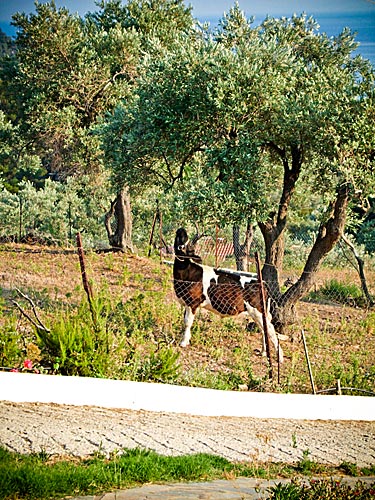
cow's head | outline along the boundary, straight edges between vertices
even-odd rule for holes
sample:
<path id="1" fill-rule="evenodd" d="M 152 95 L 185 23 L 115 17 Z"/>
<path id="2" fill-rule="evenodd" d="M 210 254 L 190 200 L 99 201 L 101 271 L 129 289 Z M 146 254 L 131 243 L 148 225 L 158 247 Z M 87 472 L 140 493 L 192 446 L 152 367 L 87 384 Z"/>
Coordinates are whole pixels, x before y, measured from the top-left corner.
<path id="1" fill-rule="evenodd" d="M 195 254 L 195 248 L 196 238 L 193 238 L 193 241 L 191 242 L 185 229 L 180 227 L 176 232 L 175 240 L 174 245 L 174 252 L 176 256 L 180 258 L 191 259 L 196 262 L 201 262 L 201 258 Z"/>
<path id="2" fill-rule="evenodd" d="M 189 239 L 186 230 L 183 228 L 179 228 L 176 232 L 175 240 L 174 245 L 174 251 L 176 255 L 185 254 L 188 245 Z"/>

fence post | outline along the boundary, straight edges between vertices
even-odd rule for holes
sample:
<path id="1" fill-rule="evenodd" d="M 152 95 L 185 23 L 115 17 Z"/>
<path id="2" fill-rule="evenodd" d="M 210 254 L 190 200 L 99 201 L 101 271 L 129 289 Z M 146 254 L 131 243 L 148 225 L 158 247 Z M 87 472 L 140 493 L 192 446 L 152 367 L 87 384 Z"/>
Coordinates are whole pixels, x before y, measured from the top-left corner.
<path id="1" fill-rule="evenodd" d="M 93 298 L 93 294 L 92 289 L 88 280 L 87 277 L 84 258 L 84 254 L 81 235 L 79 231 L 76 236 L 77 243 L 77 247 L 79 259 L 82 278 L 83 286 L 87 296 L 89 304 L 90 310 L 94 324 L 96 325 L 96 317 L 92 302 Z"/>
<path id="2" fill-rule="evenodd" d="M 305 354 L 306 359 L 309 373 L 310 380 L 312 388 L 313 394 L 316 394 L 316 391 L 311 366 L 309 357 L 308 350 L 305 337 L 304 331 L 302 328 L 301 333 L 301 334 L 303 342 Z"/>
<path id="3" fill-rule="evenodd" d="M 160 240 L 159 247 L 159 254 L 160 262 L 162 262 L 162 257 L 163 239 L 163 232 L 162 217 L 162 213 L 159 209 L 159 242 Z"/>
<path id="4" fill-rule="evenodd" d="M 341 380 L 339 379 L 337 379 L 337 395 L 342 395 L 341 382 Z"/>
<path id="5" fill-rule="evenodd" d="M 156 222 L 159 218 L 159 223 L 160 221 L 159 203 L 157 199 L 156 202 L 156 208 L 153 219 L 150 235 L 149 240 L 149 246 L 148 257 L 152 256 L 151 255 L 152 242 L 153 242 L 154 233 Z"/>
<path id="6" fill-rule="evenodd" d="M 217 224 L 216 223 L 215 234 L 215 266 L 217 269 L 218 265 L 218 239 L 219 229 Z"/>
<path id="7" fill-rule="evenodd" d="M 258 280 L 260 287 L 261 310 L 262 314 L 264 335 L 266 347 L 266 351 L 269 365 L 269 377 L 272 381 L 273 377 L 272 368 L 272 363 L 269 338 L 268 327 L 266 313 L 266 305 L 264 289 L 262 274 L 260 268 L 260 263 L 259 254 L 257 251 L 255 254 L 256 266 L 257 270 Z"/>
<path id="8" fill-rule="evenodd" d="M 72 217 L 71 206 L 72 204 L 70 200 L 68 203 L 68 208 L 69 232 L 69 241 L 72 242 Z"/>

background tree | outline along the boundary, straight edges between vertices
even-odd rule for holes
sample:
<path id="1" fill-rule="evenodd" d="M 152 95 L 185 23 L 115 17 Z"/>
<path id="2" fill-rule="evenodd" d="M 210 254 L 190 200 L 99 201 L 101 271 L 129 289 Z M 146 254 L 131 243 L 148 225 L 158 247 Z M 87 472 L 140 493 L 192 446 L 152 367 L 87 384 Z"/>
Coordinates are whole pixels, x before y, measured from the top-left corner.
<path id="1" fill-rule="evenodd" d="M 19 188 L 20 183 L 25 180 L 32 180 L 36 186 L 40 187 L 42 183 L 41 179 L 43 178 L 46 172 L 38 155 L 20 131 L 20 125 L 13 125 L 4 112 L 0 110 L 0 175 L 2 183 L 6 189 L 12 192 L 17 192 Z"/>
<path id="2" fill-rule="evenodd" d="M 64 8 L 58 9 L 53 1 L 45 4 L 36 3 L 36 14 L 17 13 L 12 18 L 17 30 L 16 52 L 3 63 L 1 76 L 3 101 L 12 104 L 13 112 L 9 113 L 10 106 L 3 108 L 13 123 L 13 137 L 17 131 L 18 137 L 8 143 L 7 158 L 4 158 L 2 170 L 13 179 L 7 183 L 18 182 L 26 177 L 40 185 L 45 177 L 39 168 L 39 178 L 29 175 L 30 166 L 23 177 L 22 159 L 31 155 L 39 160 L 39 165 L 44 167 L 44 173 L 63 182 L 70 176 L 89 174 L 84 177 L 88 182 L 96 182 L 98 177 L 104 175 L 99 140 L 91 131 L 98 118 L 109 110 L 117 101 L 120 95 L 125 96 L 137 62 L 137 38 L 135 34 L 114 28 L 108 33 L 88 20 L 87 23 Z"/>
<path id="3" fill-rule="evenodd" d="M 15 48 L 14 44 L 11 37 L 7 36 L 6 33 L 3 32 L 1 28 L 0 29 L 0 57 L 7 56 L 5 55 L 10 55 L 14 52 Z"/>
<path id="4" fill-rule="evenodd" d="M 2 74 L 4 66 L 6 66 L 7 62 L 11 58 L 15 51 L 15 45 L 13 40 L 3 32 L 0 27 L 0 71 Z M 0 80 L 0 109 L 4 111 L 6 108 L 8 112 L 7 114 L 10 114 L 11 108 L 6 101 L 4 93 L 4 87 L 5 83 L 1 77 Z"/>
<path id="5" fill-rule="evenodd" d="M 120 99 L 127 99 L 131 93 L 140 65 L 142 47 L 143 55 L 150 38 L 155 37 L 166 42 L 178 30 L 189 29 L 192 23 L 191 9 L 184 6 L 182 1 L 161 0 L 157 1 L 131 1 L 124 7 L 116 0 L 99 3 L 100 10 L 81 19 L 64 8 L 57 9 L 54 1 L 43 4 L 35 3 L 36 14 L 17 13 L 12 18 L 17 31 L 16 45 L 17 51 L 2 69 L 4 103 L 11 102 L 16 104 L 17 115 L 12 118 L 29 149 L 35 150 L 47 171 L 62 180 L 71 175 L 90 174 L 94 179 L 103 168 L 99 141 L 97 135 L 92 133 L 98 119 L 108 113 Z M 119 190 L 117 197 L 115 214 L 121 215 L 115 222 L 116 230 L 109 233 L 112 244 L 123 249 L 131 246 L 131 214 L 129 200 L 124 201 L 127 191 Z M 18 171 L 19 147 L 11 151 Z"/>
<path id="6" fill-rule="evenodd" d="M 22 103 L 20 119 L 26 132 L 38 145 L 41 150 L 48 151 L 42 161 L 48 162 L 50 171 L 59 173 L 64 176 L 84 170 L 95 171 L 99 164 L 97 139 L 90 132 L 90 127 L 98 117 L 108 111 L 117 101 L 120 95 L 124 96 L 127 92 L 129 79 L 134 75 L 137 62 L 137 38 L 134 33 L 121 30 L 115 27 L 108 33 L 90 21 L 85 22 L 64 8 L 57 9 L 53 1 L 45 4 L 36 4 L 36 14 L 14 14 L 13 23 L 17 29 L 17 53 L 15 73 L 13 80 L 12 92 L 22 96 Z"/>

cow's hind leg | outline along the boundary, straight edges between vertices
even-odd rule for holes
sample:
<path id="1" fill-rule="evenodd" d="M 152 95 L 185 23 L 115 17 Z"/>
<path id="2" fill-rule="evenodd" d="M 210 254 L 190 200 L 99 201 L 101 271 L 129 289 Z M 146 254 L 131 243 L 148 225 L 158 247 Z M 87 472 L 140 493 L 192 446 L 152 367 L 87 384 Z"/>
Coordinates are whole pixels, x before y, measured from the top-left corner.
<path id="1" fill-rule="evenodd" d="M 274 327 L 272 323 L 271 322 L 270 315 L 268 312 L 267 316 L 268 316 L 267 320 L 268 332 L 270 338 L 274 345 L 276 352 L 278 355 L 280 363 L 283 363 L 284 360 L 283 351 L 280 345 L 279 339 Z M 264 334 L 263 332 L 263 336 L 264 338 Z"/>
<path id="2" fill-rule="evenodd" d="M 195 314 L 189 306 L 185 306 L 184 321 L 185 328 L 180 344 L 181 347 L 185 347 L 190 344 L 191 332 L 191 327 L 193 323 L 195 316 Z"/>

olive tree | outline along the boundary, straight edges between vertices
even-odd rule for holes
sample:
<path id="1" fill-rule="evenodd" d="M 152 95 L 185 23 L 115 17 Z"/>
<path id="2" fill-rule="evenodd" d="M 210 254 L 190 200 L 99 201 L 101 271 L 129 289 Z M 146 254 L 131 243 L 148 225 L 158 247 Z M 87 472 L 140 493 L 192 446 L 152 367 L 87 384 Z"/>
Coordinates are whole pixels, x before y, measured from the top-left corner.
<path id="1" fill-rule="evenodd" d="M 169 188 L 177 186 L 188 191 L 191 204 L 196 204 L 198 211 L 214 212 L 217 218 L 235 223 L 244 218 L 257 221 L 264 240 L 265 258 L 263 273 L 273 297 L 275 322 L 280 329 L 293 320 L 293 306 L 310 289 L 319 266 L 338 241 L 344 230 L 349 204 L 358 196 L 364 196 L 373 189 L 374 113 L 374 74 L 371 65 L 360 57 L 353 58 L 352 53 L 356 45 L 353 34 L 347 29 L 334 39 L 320 33 L 314 20 L 304 15 L 278 19 L 268 18 L 256 29 L 235 4 L 213 35 L 198 30 L 192 35 L 179 36 L 160 59 L 149 60 L 145 72 L 141 76 L 134 99 L 117 109 L 107 127 L 107 133 L 112 134 L 112 151 L 106 148 L 117 180 L 135 190 L 154 184 Z M 313 246 L 299 280 L 285 291 L 281 290 L 280 282 L 284 253 L 284 237 L 296 189 L 320 194 L 325 205 Z"/>
<path id="2" fill-rule="evenodd" d="M 127 100 L 132 93 L 144 55 L 154 52 L 158 54 L 162 48 L 179 31 L 187 31 L 192 25 L 191 8 L 185 6 L 181 0 L 129 0 L 124 6 L 120 0 L 98 2 L 99 11 L 87 14 L 83 19 L 64 8 L 57 8 L 53 0 L 46 3 L 35 2 L 35 14 L 17 13 L 12 18 L 17 31 L 15 52 L 1 65 L 0 74 L 1 108 L 8 113 L 12 109 L 11 119 L 19 132 L 19 148 L 16 143 L 5 160 L 3 170 L 11 175 L 17 170 L 22 147 L 39 156 L 40 162 L 51 176 L 63 181 L 69 176 L 91 174 L 93 183 L 103 170 L 102 151 L 98 136 L 94 131 L 99 120 L 112 110 L 120 99 Z M 116 188 L 116 197 L 107 213 L 106 224 L 110 244 L 122 249 L 131 248 L 131 212 L 127 190 Z M 109 223 L 112 215 L 116 215 L 114 224 Z M 6 107 L 4 103 L 13 103 Z"/>
<path id="3" fill-rule="evenodd" d="M 93 183 L 104 175 L 100 142 L 93 130 L 98 119 L 113 108 L 117 101 L 128 94 L 135 75 L 139 56 L 139 37 L 134 31 L 123 29 L 118 23 L 107 30 L 88 16 L 84 19 L 72 14 L 65 8 L 57 8 L 55 2 L 35 3 L 35 14 L 17 13 L 12 18 L 17 31 L 15 52 L 1 67 L 1 89 L 6 100 L 13 103 L 13 114 L 11 118 L 20 141 L 14 141 L 8 156 L 4 159 L 3 168 L 11 174 L 13 170 L 8 165 L 15 164 L 16 171 L 20 170 L 20 159 L 32 153 L 38 156 L 41 164 L 52 178 L 65 182 L 68 177 L 85 175 L 85 179 Z"/>

